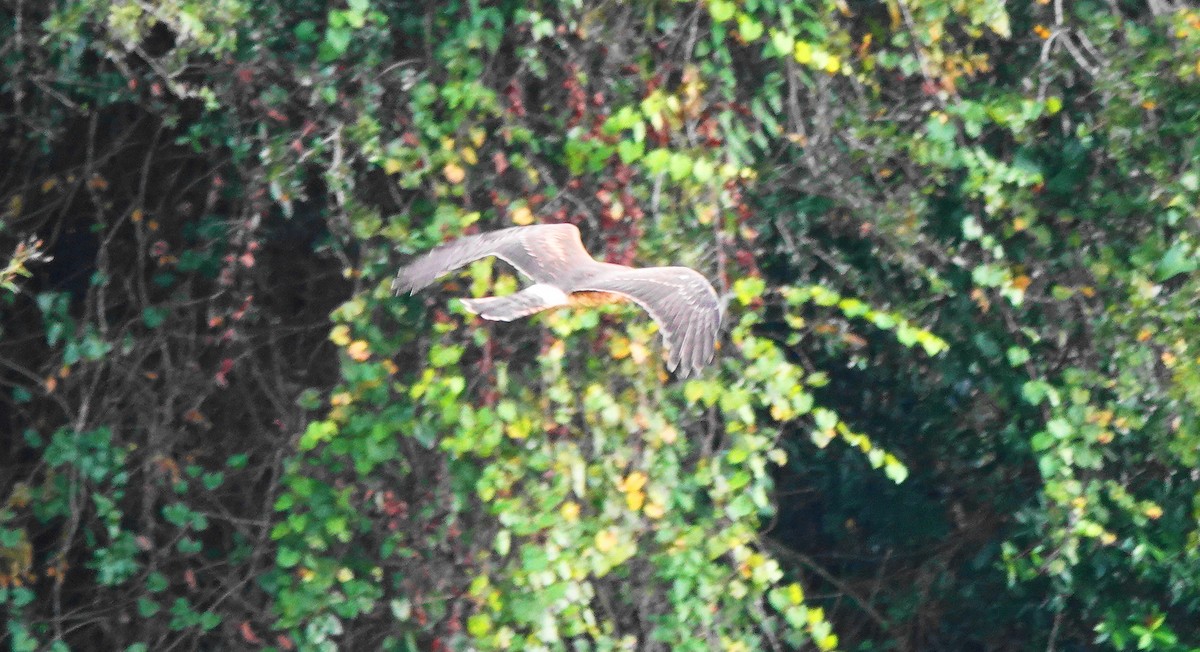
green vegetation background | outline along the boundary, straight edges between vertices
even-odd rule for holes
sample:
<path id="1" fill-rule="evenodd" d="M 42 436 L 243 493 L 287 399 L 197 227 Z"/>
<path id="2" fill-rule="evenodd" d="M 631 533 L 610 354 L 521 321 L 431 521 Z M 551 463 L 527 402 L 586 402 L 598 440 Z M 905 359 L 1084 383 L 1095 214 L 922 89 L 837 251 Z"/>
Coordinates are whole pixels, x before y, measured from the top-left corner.
<path id="1" fill-rule="evenodd" d="M 399 0 L 0 0 L 0 615 L 0 644 L 13 650 L 170 649 L 1200 650 L 1200 12 L 1168 0 L 965 2 L 955 0 L 410 2 Z M 729 299 L 718 359 L 700 378 L 683 382 L 663 374 L 659 338 L 646 316 L 626 309 L 554 314 L 515 324 L 480 323 L 449 297 L 512 291 L 519 281 L 501 264 L 482 263 L 415 298 L 389 296 L 389 278 L 407 257 L 463 233 L 545 221 L 578 223 L 591 251 L 612 261 L 695 266 Z"/>

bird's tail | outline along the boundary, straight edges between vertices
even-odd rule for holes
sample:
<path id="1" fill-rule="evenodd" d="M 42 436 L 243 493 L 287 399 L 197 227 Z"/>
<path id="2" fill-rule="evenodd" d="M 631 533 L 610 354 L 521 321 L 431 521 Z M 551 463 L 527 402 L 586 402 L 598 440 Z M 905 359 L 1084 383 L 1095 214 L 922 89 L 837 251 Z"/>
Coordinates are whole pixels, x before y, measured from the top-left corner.
<path id="1" fill-rule="evenodd" d="M 535 284 L 517 293 L 501 297 L 487 297 L 476 299 L 459 299 L 468 311 L 485 319 L 497 321 L 511 321 L 549 309 L 568 305 L 568 297 L 563 291 L 556 287 L 546 284 Z"/>

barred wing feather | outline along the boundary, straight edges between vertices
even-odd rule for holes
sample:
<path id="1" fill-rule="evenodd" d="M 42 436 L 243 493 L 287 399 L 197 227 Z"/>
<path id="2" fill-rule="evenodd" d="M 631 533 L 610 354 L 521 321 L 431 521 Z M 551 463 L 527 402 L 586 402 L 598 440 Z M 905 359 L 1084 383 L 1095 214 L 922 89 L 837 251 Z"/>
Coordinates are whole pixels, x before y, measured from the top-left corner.
<path id="1" fill-rule="evenodd" d="M 647 311 L 658 324 L 668 351 L 668 368 L 673 371 L 679 368 L 679 375 L 685 377 L 703 368 L 713 357 L 721 319 L 721 307 L 716 293 L 706 278 L 694 270 L 684 267 L 655 267 L 614 271 L 600 274 L 582 284 L 577 290 L 612 292 L 629 298 Z"/>
<path id="2" fill-rule="evenodd" d="M 436 248 L 415 260 L 400 270 L 392 285 L 393 293 L 415 292 L 431 284 L 438 278 L 477 260 L 491 256 L 498 257 L 514 267 L 522 274 L 539 283 L 552 283 L 580 265 L 593 261 L 581 244 L 578 228 L 572 225 L 565 224 L 534 227 L 514 227 L 497 231 L 462 237 Z"/>

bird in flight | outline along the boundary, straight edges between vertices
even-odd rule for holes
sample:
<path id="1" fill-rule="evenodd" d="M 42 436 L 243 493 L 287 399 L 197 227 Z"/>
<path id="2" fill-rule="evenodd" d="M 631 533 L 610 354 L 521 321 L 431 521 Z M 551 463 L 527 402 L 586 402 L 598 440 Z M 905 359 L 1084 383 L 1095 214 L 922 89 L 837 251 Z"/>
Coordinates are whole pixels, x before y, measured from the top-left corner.
<path id="1" fill-rule="evenodd" d="M 401 269 L 391 287 L 395 293 L 414 293 L 446 274 L 484 257 L 498 257 L 535 283 L 508 296 L 461 299 L 467 310 L 487 320 L 508 321 L 558 307 L 588 307 L 631 301 L 643 308 L 659 326 L 668 352 L 667 368 L 683 377 L 699 371 L 713 359 L 721 317 L 721 305 L 713 287 L 703 275 L 685 266 L 638 268 L 596 261 L 583 247 L 578 228 L 568 223 L 514 227 L 455 239 L 427 253 Z"/>

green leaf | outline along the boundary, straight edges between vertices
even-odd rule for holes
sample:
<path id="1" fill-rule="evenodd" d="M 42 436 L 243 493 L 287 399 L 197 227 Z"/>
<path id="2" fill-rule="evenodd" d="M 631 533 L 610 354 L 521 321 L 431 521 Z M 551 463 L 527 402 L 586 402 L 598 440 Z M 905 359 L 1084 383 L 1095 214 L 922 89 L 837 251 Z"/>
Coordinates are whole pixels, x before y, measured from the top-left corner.
<path id="1" fill-rule="evenodd" d="M 838 421 L 837 414 L 830 410 L 823 408 L 816 408 L 813 412 L 816 427 L 822 430 L 831 430 L 836 426 Z"/>
<path id="2" fill-rule="evenodd" d="M 157 602 L 146 598 L 138 598 L 137 603 L 137 610 L 139 615 L 143 618 L 149 618 L 155 615 L 160 611 L 161 607 Z"/>
<path id="3" fill-rule="evenodd" d="M 477 613 L 468 618 L 467 627 L 468 633 L 477 638 L 485 637 L 491 631 L 492 625 L 492 621 L 490 616 L 484 613 Z"/>
<path id="4" fill-rule="evenodd" d="M 907 467 L 891 454 L 885 454 L 884 461 L 884 472 L 887 477 L 897 484 L 903 483 L 908 476 L 908 471 Z"/>
<path id="5" fill-rule="evenodd" d="M 293 28 L 293 32 L 298 40 L 305 43 L 315 43 L 320 40 L 320 36 L 317 31 L 317 24 L 311 20 L 303 20 Z"/>
<path id="6" fill-rule="evenodd" d="M 672 157 L 670 150 L 659 148 L 651 151 L 647 154 L 642 161 L 647 170 L 654 174 L 658 174 L 667 170 L 671 163 Z"/>
<path id="7" fill-rule="evenodd" d="M 745 277 L 735 281 L 732 289 L 739 303 L 743 305 L 748 305 L 754 300 L 762 295 L 766 288 L 765 280 L 759 277 Z"/>
<path id="8" fill-rule="evenodd" d="M 693 160 L 685 154 L 677 152 L 671 155 L 669 166 L 669 170 L 670 176 L 673 181 L 680 181 L 687 177 L 691 174 L 693 166 Z"/>
<path id="9" fill-rule="evenodd" d="M 315 421 L 309 423 L 298 444 L 299 450 L 312 450 L 321 443 L 330 441 L 337 433 L 337 425 L 331 421 Z"/>
<path id="10" fill-rule="evenodd" d="M 167 521 L 176 526 L 182 528 L 186 528 L 191 524 L 193 513 L 189 507 L 182 503 L 173 503 L 162 508 L 162 512 Z"/>
<path id="11" fill-rule="evenodd" d="M 1073 433 L 1074 429 L 1069 422 L 1059 418 L 1055 418 L 1047 422 L 1047 432 L 1054 437 L 1058 439 L 1065 439 Z"/>
<path id="12" fill-rule="evenodd" d="M 318 54 L 319 60 L 324 63 L 329 63 L 339 58 L 347 51 L 353 35 L 353 30 L 342 27 L 330 27 L 327 30 L 323 41 L 319 47 Z"/>
<path id="13" fill-rule="evenodd" d="M 1021 347 L 1012 346 L 1008 348 L 1006 352 L 1006 356 L 1010 365 L 1014 367 L 1022 365 L 1030 359 L 1030 354 L 1028 350 Z"/>
<path id="14" fill-rule="evenodd" d="M 286 547 L 280 547 L 276 556 L 276 563 L 282 568 L 291 568 L 297 565 L 301 558 L 301 553 L 297 550 Z"/>
<path id="15" fill-rule="evenodd" d="M 142 316 L 143 323 L 149 328 L 153 329 L 158 327 L 163 324 L 169 312 L 165 308 L 153 307 L 147 307 L 143 309 Z"/>
<path id="16" fill-rule="evenodd" d="M 218 488 L 224 482 L 224 474 L 220 472 L 208 472 L 203 474 L 202 479 L 203 485 L 210 491 Z"/>
<path id="17" fill-rule="evenodd" d="M 771 43 L 775 50 L 775 56 L 792 56 L 795 41 L 794 36 L 786 31 L 773 29 L 770 31 Z"/>
<path id="18" fill-rule="evenodd" d="M 460 346 L 435 345 L 431 347 L 429 356 L 431 364 L 435 367 L 446 367 L 457 363 L 461 357 L 464 351 L 464 347 Z"/>
<path id="19" fill-rule="evenodd" d="M 755 512 L 755 507 L 750 497 L 745 494 L 741 494 L 732 500 L 726 508 L 726 512 L 729 517 L 736 520 L 743 518 Z"/>
<path id="20" fill-rule="evenodd" d="M 748 43 L 753 42 L 760 38 L 764 32 L 764 28 L 763 24 L 747 14 L 738 14 L 737 19 L 739 30 L 739 34 L 744 42 Z"/>
<path id="21" fill-rule="evenodd" d="M 146 589 L 152 593 L 157 593 L 165 590 L 168 586 L 168 579 L 160 572 L 155 571 L 150 573 L 146 579 Z"/>
<path id="22" fill-rule="evenodd" d="M 708 8 L 713 21 L 717 23 L 722 23 L 731 19 L 734 15 L 736 7 L 733 1 L 727 0 L 710 0 L 708 3 Z"/>
<path id="23" fill-rule="evenodd" d="M 631 164 L 643 157 L 645 146 L 644 142 L 638 142 L 627 140 L 623 140 L 617 144 L 617 152 L 621 161 L 626 164 Z"/>
<path id="24" fill-rule="evenodd" d="M 1025 401 L 1032 405 L 1039 405 L 1046 397 L 1049 389 L 1049 385 L 1043 381 L 1036 380 L 1025 382 L 1022 386 L 1021 393 Z"/>
<path id="25" fill-rule="evenodd" d="M 1155 269 L 1155 277 L 1157 281 L 1162 282 L 1180 274 L 1190 273 L 1200 268 L 1200 258 L 1193 248 L 1182 242 L 1177 242 L 1162 256 Z"/>

